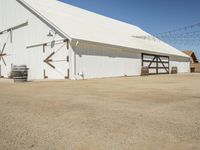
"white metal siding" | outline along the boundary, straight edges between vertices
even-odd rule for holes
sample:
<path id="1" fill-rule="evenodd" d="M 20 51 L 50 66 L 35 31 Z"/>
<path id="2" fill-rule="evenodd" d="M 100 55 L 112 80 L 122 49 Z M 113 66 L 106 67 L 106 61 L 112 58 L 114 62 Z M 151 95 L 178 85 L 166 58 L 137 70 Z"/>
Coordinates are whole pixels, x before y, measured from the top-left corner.
<path id="1" fill-rule="evenodd" d="M 115 49 L 110 47 L 84 44 L 83 43 L 78 45 L 75 51 L 76 53 L 76 75 L 77 79 L 81 79 L 83 78 L 79 75 L 82 73 L 84 74 L 84 78 L 88 79 L 89 78 L 115 77 L 126 76 L 140 75 L 141 69 L 141 53 L 136 53 L 123 51 L 122 49 Z"/>
<path id="2" fill-rule="evenodd" d="M 111 46 L 100 44 L 102 45 L 84 43 L 82 42 L 74 44 L 73 48 L 74 50 L 70 47 L 70 50 L 67 51 L 65 46 L 52 58 L 55 60 L 60 60 L 65 59 L 68 54 L 70 57 L 70 63 L 58 64 L 54 64 L 58 67 L 56 71 L 42 61 L 52 52 L 59 49 L 59 45 L 52 48 L 48 47 L 46 52 L 44 55 L 42 47 L 37 47 L 29 49 L 25 47 L 32 45 L 52 41 L 52 37 L 47 37 L 48 32 L 52 29 L 44 23 L 15 0 L 0 0 L 0 30 L 6 29 L 13 26 L 23 23 L 28 19 L 28 26 L 23 27 L 19 29 L 13 31 L 13 43 L 8 42 L 5 51 L 9 55 L 5 58 L 7 65 L 5 68 L 2 62 L 1 63 L 3 76 L 7 76 L 11 70 L 11 64 L 17 65 L 26 64 L 30 68 L 29 73 L 29 79 L 43 79 L 43 72 L 45 68 L 48 77 L 52 79 L 62 79 L 65 74 L 66 77 L 67 71 L 66 73 L 67 68 L 70 68 L 70 79 L 82 79 L 81 73 L 83 73 L 85 78 L 91 78 L 114 77 L 127 76 L 140 75 L 141 71 L 141 51 L 133 50 L 129 51 L 124 48 L 115 48 Z M 179 72 L 189 72 L 189 62 L 188 58 L 180 57 L 170 57 L 170 67 L 177 66 Z M 2 47 L 8 36 L 8 34 L 3 34 L 5 35 L 0 35 L 0 47 Z M 57 35 L 54 40 L 61 39 L 61 36 Z M 77 53 L 74 56 L 74 51 Z"/>
<path id="3" fill-rule="evenodd" d="M 81 79 L 84 78 L 80 75 L 83 74 L 85 79 L 93 78 L 112 77 L 131 76 L 140 75 L 141 73 L 141 53 L 137 52 L 129 51 L 126 49 L 115 48 L 107 46 L 97 45 L 88 44 L 84 43 L 80 43 L 75 49 L 76 57 L 75 69 L 76 77 L 77 79 Z M 170 70 L 172 66 L 173 67 L 177 67 L 179 73 L 188 73 L 190 70 L 190 63 L 188 59 L 189 58 L 170 56 Z M 164 69 L 163 72 L 165 71 Z"/>
<path id="4" fill-rule="evenodd" d="M 43 62 L 44 58 L 48 56 L 43 53 L 43 47 L 37 47 L 29 49 L 25 48 L 28 46 L 48 42 L 53 40 L 54 38 L 46 36 L 51 29 L 44 23 L 15 0 L 0 0 L 0 31 L 16 25 L 23 23 L 27 20 L 28 21 L 28 25 L 13 31 L 13 43 L 8 42 L 7 46 L 5 51 L 12 55 L 11 59 L 6 59 L 8 65 L 6 70 L 1 61 L 2 70 L 2 74 L 6 77 L 9 72 L 10 72 L 11 68 L 11 64 L 17 65 L 26 64 L 30 68 L 29 73 L 29 79 L 43 79 L 43 72 L 45 68 L 50 75 L 50 78 L 54 78 L 59 79 L 64 77 L 60 74 L 66 74 L 66 71 L 61 71 L 68 67 L 69 69 L 69 65 L 63 66 L 58 65 L 60 71 L 55 72 L 55 71 Z M 7 35 L 0 35 L 1 48 L 3 44 Z M 60 53 L 56 55 L 56 60 L 61 59 L 61 56 L 67 53 L 60 54 Z M 55 38 L 55 40 L 62 38 L 58 35 Z M 52 51 L 51 49 L 48 51 Z"/>
<path id="5" fill-rule="evenodd" d="M 186 58 L 175 56 L 171 56 L 170 59 L 170 69 L 173 67 L 177 67 L 178 69 L 178 73 L 189 73 L 190 71 L 190 60 L 189 59 L 191 58 Z"/>

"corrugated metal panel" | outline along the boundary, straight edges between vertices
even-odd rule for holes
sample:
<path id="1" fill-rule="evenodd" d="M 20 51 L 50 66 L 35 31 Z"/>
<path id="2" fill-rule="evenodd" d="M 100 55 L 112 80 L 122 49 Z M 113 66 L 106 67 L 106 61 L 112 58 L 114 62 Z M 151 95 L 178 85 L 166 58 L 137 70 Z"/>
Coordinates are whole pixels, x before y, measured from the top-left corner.
<path id="1" fill-rule="evenodd" d="M 90 45 L 84 43 L 80 43 L 82 44 L 79 44 L 75 51 L 76 53 L 76 77 L 79 79 L 86 78 L 94 78 L 109 77 L 130 76 L 136 75 L 140 75 L 141 69 L 141 53 L 123 51 L 123 49 L 120 49 L 112 48 L 104 46 Z"/>
<path id="2" fill-rule="evenodd" d="M 75 75 L 77 79 L 79 79 L 86 78 L 84 79 L 92 78 L 113 77 L 117 77 L 141 75 L 141 68 L 142 64 L 141 57 L 142 54 L 139 52 L 127 51 L 127 49 L 113 48 L 105 46 L 101 46 L 93 44 L 79 43 L 75 49 L 74 47 L 76 54 Z M 170 69 L 174 66 L 178 68 L 179 73 L 184 73 L 189 72 L 190 64 L 190 63 L 187 58 L 174 56 L 170 56 Z"/>

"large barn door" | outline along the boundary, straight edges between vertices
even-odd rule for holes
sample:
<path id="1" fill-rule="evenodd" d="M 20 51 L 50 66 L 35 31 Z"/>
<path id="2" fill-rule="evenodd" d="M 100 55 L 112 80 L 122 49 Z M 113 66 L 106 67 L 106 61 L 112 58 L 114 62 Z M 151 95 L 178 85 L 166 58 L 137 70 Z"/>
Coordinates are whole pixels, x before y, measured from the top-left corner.
<path id="1" fill-rule="evenodd" d="M 61 78 L 65 79 L 69 78 L 69 50 L 68 40 L 64 40 L 64 41 L 57 43 L 54 41 L 50 43 L 52 44 L 44 44 L 43 47 L 43 51 L 44 73 L 44 78 L 56 79 Z"/>
<path id="2" fill-rule="evenodd" d="M 169 74 L 169 57 L 167 56 L 156 55 L 148 54 L 143 53 L 142 56 L 142 67 L 148 67 L 149 71 L 149 74 Z"/>

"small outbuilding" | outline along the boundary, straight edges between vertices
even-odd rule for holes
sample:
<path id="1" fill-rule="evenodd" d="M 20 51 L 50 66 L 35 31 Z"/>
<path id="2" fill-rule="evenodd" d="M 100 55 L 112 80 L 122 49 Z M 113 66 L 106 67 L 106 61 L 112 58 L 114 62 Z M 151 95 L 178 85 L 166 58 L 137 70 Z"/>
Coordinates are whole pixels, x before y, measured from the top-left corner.
<path id="1" fill-rule="evenodd" d="M 182 52 L 184 53 L 190 57 L 191 64 L 192 63 L 198 63 L 199 62 L 197 57 L 194 51 L 190 50 L 186 50 Z"/>
<path id="2" fill-rule="evenodd" d="M 175 48 L 156 38 L 136 26 L 103 16 L 83 9 L 72 6 L 56 0 L 0 0 L 0 69 L 0 75 L 3 77 L 9 77 L 13 65 L 26 65 L 29 69 L 29 79 L 87 79 L 92 78 L 115 77 L 141 75 L 142 67 L 148 67 L 150 74 L 166 74 L 170 73 L 172 67 L 177 67 L 179 73 L 190 72 L 190 57 Z"/>
<path id="3" fill-rule="evenodd" d="M 190 57 L 191 67 L 190 66 L 191 70 L 190 68 L 191 72 L 196 72 L 200 73 L 200 64 L 198 58 L 195 53 L 195 52 L 191 50 L 187 50 L 182 52 L 184 52 L 184 53 Z"/>

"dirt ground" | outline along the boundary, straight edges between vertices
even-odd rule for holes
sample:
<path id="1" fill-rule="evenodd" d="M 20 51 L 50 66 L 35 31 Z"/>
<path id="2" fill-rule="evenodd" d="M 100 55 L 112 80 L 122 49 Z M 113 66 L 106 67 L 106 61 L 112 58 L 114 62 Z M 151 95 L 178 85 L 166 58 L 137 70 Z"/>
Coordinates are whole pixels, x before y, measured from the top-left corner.
<path id="1" fill-rule="evenodd" d="M 159 76 L 119 78 L 77 81 L 60 81 L 38 82 L 31 82 L 23 84 L 16 84 L 4 80 L 0 80 L 0 150 L 97 150 L 200 150 L 200 74 L 189 74 L 185 75 L 169 75 Z"/>

